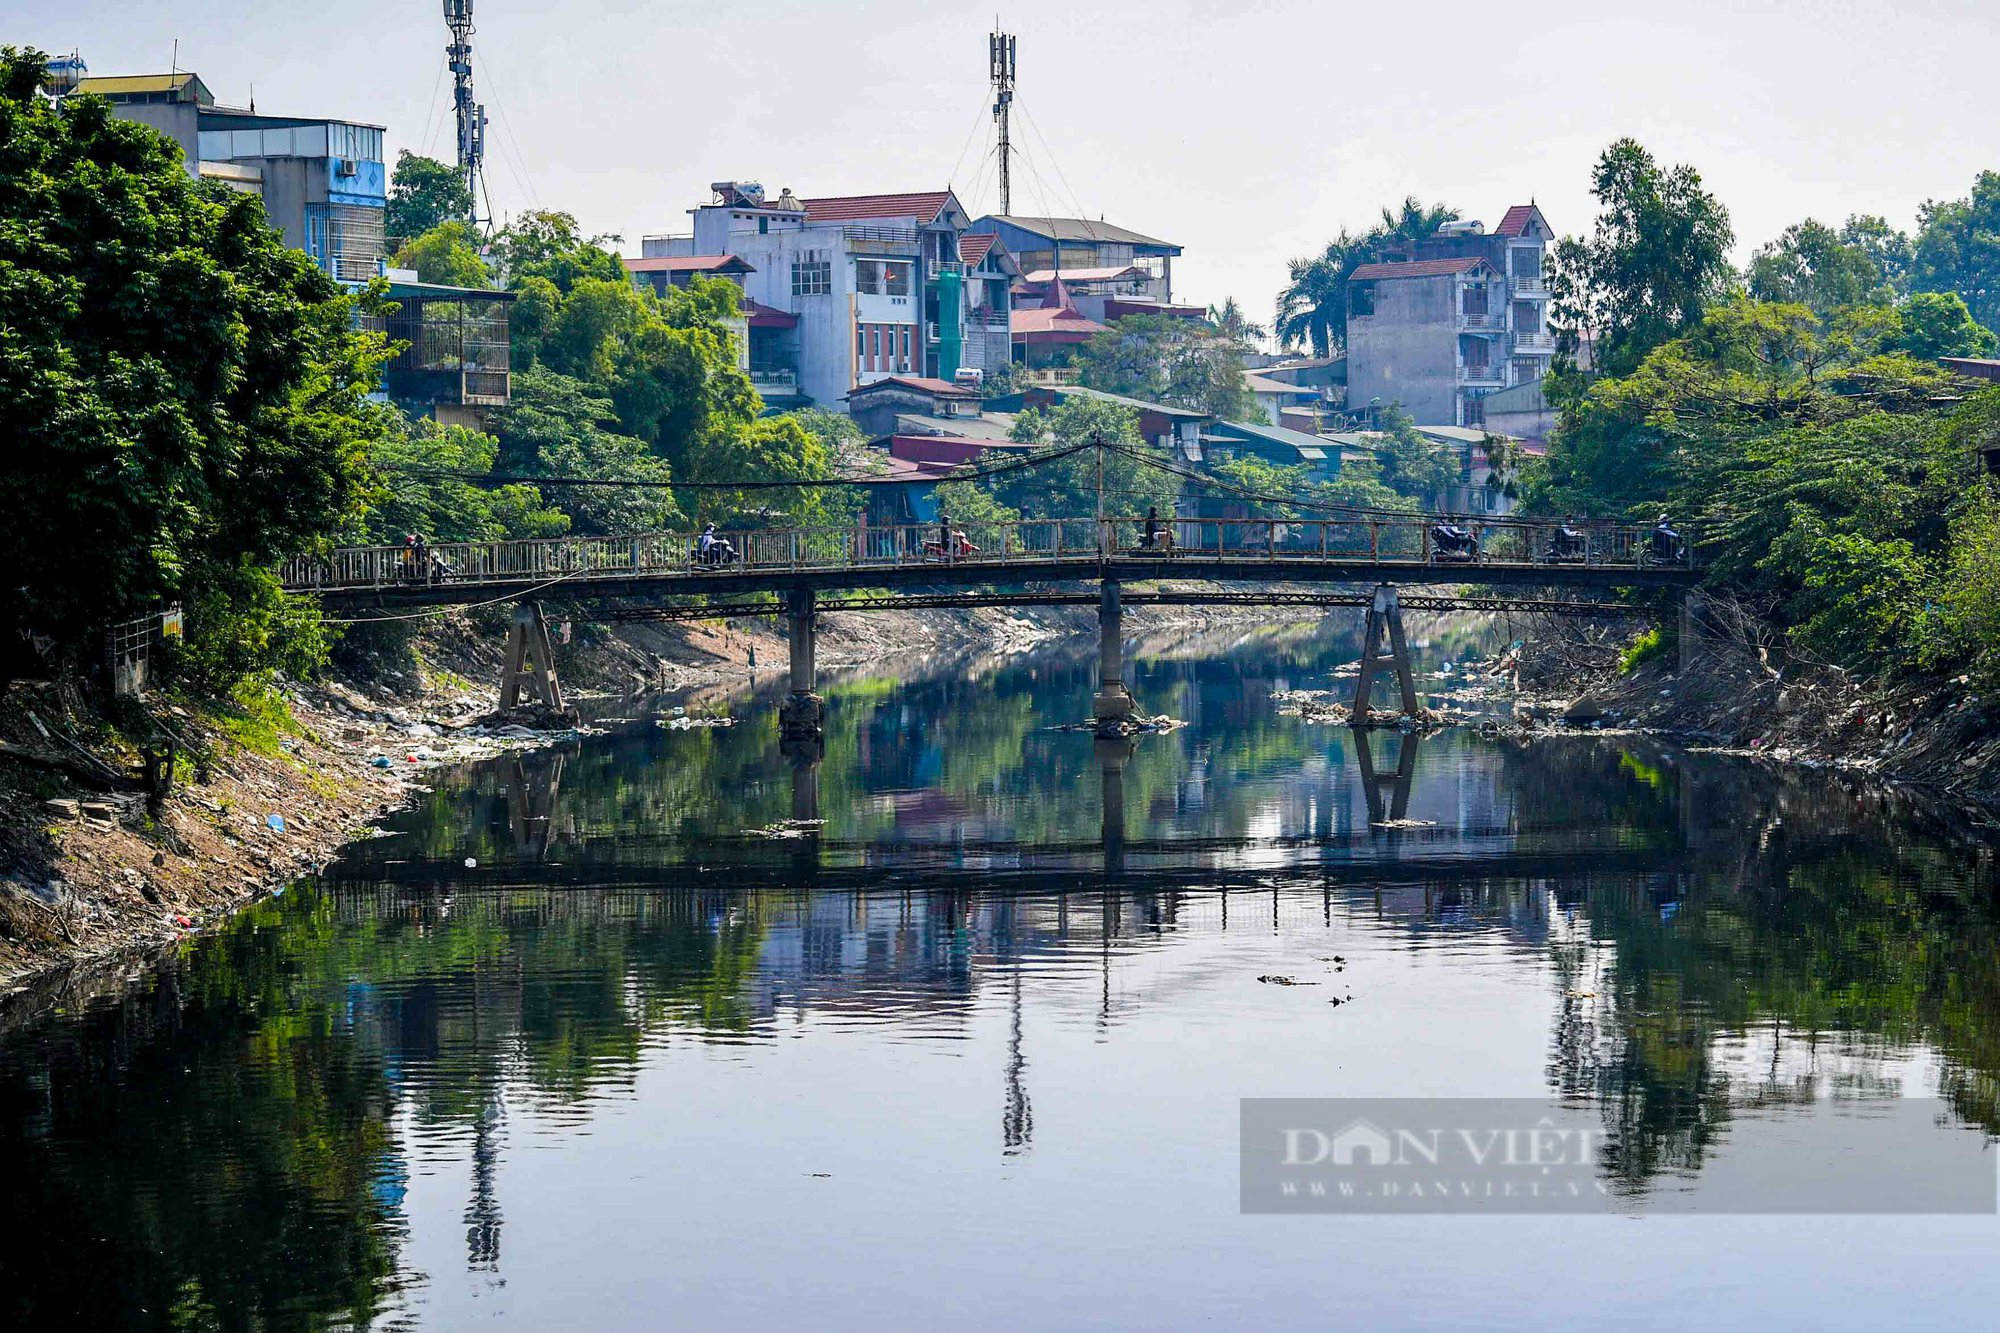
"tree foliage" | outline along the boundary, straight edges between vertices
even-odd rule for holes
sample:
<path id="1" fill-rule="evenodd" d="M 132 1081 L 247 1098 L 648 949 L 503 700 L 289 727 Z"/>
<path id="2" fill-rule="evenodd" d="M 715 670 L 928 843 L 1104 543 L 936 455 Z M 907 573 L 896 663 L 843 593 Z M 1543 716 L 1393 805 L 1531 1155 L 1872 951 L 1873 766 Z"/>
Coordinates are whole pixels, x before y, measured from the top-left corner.
<path id="1" fill-rule="evenodd" d="M 1242 419 L 1254 412 L 1254 400 L 1245 383 L 1240 343 L 1204 322 L 1165 315 L 1127 316 L 1079 347 L 1074 360 L 1084 385 L 1102 391 L 1206 413 L 1226 419 Z"/>
<path id="2" fill-rule="evenodd" d="M 1665 169 L 1637 142 L 1628 138 L 1613 143 L 1600 158 L 1593 173 L 1593 192 L 1601 208 L 1589 238 L 1565 238 L 1556 245 L 1550 282 L 1553 320 L 1565 354 L 1574 356 L 1578 336 L 1586 330 L 1597 337 L 1596 365 L 1612 374 L 1627 374 L 1657 347 L 1696 326 L 1708 306 L 1723 296 L 1732 273 L 1727 257 L 1734 238 L 1726 208 L 1703 188 L 1699 173 L 1687 165 Z"/>
<path id="3" fill-rule="evenodd" d="M 1017 417 L 1011 437 L 1018 441 L 1053 446 L 1076 446 L 1102 440 L 1132 453 L 1105 452 L 1101 461 L 1106 516 L 1142 516 L 1150 506 L 1170 515 L 1181 490 L 1181 479 L 1143 463 L 1130 455 L 1157 453 L 1140 438 L 1137 412 L 1120 404 L 1078 395 L 1066 398 L 1049 410 L 1029 408 Z M 1029 518 L 1070 517 L 1095 513 L 1098 499 L 1099 457 L 1096 450 L 1084 450 L 1036 467 L 1009 472 L 982 483 L 1000 504 Z"/>
<path id="4" fill-rule="evenodd" d="M 1355 268 L 1406 252 L 1418 243 L 1435 236 L 1440 227 L 1461 217 L 1457 210 L 1443 205 L 1424 205 L 1411 195 L 1394 208 L 1383 208 L 1378 224 L 1359 236 L 1344 229 L 1319 255 L 1294 259 L 1288 262 L 1289 282 L 1278 295 L 1275 333 L 1282 347 L 1307 347 L 1315 357 L 1338 355 L 1346 346 L 1346 283 Z"/>
<path id="5" fill-rule="evenodd" d="M 1988 327 L 2000 326 L 2000 172 L 1981 171 L 1967 197 L 1948 201 L 1929 200 L 1919 209 L 1919 226 L 1910 263 L 1911 289 L 1921 292 L 1957 292 L 1965 301 L 1976 321 Z"/>
<path id="6" fill-rule="evenodd" d="M 1887 303 L 1893 295 L 1874 256 L 1863 245 L 1844 242 L 1833 229 L 1809 218 L 1788 228 L 1778 239 L 1759 249 L 1752 259 L 1747 276 L 1749 294 L 1760 301 L 1805 304 L 1817 314 L 1826 315 L 1844 307 Z"/>
<path id="7" fill-rule="evenodd" d="M 385 223 L 388 235 L 408 239 L 426 235 L 444 222 L 469 221 L 475 206 L 465 174 L 455 166 L 404 150 L 399 152 L 388 193 Z"/>
<path id="8" fill-rule="evenodd" d="M 230 671 L 268 661 L 280 613 L 272 567 L 343 525 L 357 512 L 367 491 L 360 465 L 364 454 L 394 426 L 389 410 L 366 402 L 384 355 L 379 339 L 356 331 L 357 303 L 270 228 L 259 200 L 192 180 L 176 143 L 145 126 L 118 119 L 100 98 L 69 97 L 60 112 L 38 95 L 44 56 L 7 47 L 0 50 L 0 380 L 9 463 L 0 473 L 0 508 L 13 517 L 13 569 L 0 592 L 0 620 L 83 652 L 103 625 L 179 597 L 187 604 L 197 664 Z"/>
<path id="9" fill-rule="evenodd" d="M 466 288 L 488 287 L 491 275 L 480 253 L 480 238 L 476 228 L 467 222 L 454 220 L 441 223 L 405 242 L 392 259 L 395 267 L 415 270 L 422 282 Z"/>

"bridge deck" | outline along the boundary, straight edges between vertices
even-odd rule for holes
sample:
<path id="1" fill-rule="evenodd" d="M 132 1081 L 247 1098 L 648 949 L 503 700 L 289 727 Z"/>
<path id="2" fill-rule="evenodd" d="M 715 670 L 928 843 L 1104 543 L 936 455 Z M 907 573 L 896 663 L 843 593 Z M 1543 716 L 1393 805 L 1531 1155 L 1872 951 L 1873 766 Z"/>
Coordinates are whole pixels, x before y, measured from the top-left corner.
<path id="1" fill-rule="evenodd" d="M 1465 525 L 1474 543 L 1470 553 L 1440 550 L 1432 520 L 1178 520 L 1165 524 L 1158 543 L 1148 546 L 1138 519 L 1067 519 L 956 526 L 965 543 L 946 554 L 938 526 L 753 530 L 726 534 L 739 553 L 731 564 L 704 565 L 687 533 L 441 545 L 428 548 L 435 560 L 420 561 L 404 546 L 348 548 L 286 566 L 286 590 L 317 595 L 331 605 L 380 604 L 448 605 L 537 595 L 564 599 L 923 586 L 990 586 L 1100 578 L 1140 581 L 1174 578 L 1358 583 L 1615 586 L 1689 584 L 1696 573 L 1685 552 L 1653 553 L 1646 527 L 1590 526 L 1582 550 L 1556 555 L 1557 523 L 1509 520 Z"/>

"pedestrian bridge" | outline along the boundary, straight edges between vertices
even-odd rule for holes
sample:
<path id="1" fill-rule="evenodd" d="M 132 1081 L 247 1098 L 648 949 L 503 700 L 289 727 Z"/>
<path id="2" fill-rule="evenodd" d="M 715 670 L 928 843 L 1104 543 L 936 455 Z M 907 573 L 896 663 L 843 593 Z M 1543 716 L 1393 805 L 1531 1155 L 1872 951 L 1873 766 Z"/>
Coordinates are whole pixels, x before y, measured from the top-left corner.
<path id="1" fill-rule="evenodd" d="M 1448 535 L 1434 516 L 1343 519 L 1176 519 L 1151 527 L 1141 519 L 1038 519 L 999 524 L 869 526 L 748 530 L 728 533 L 734 554 L 725 561 L 702 560 L 689 533 L 341 549 L 290 563 L 281 574 L 287 592 L 317 597 L 327 609 L 370 620 L 364 609 L 518 603 L 500 694 L 503 710 L 532 693 L 546 710 L 564 711 L 548 628 L 536 599 L 567 601 L 782 593 L 787 617 L 792 691 L 782 715 L 784 734 L 797 740 L 818 737 L 822 720 L 815 665 L 816 616 L 826 591 L 885 591 L 862 604 L 871 607 L 939 601 L 937 593 L 894 595 L 910 588 L 1015 589 L 1066 581 L 1097 583 L 1101 683 L 1091 711 L 1103 729 L 1127 726 L 1139 715 L 1122 678 L 1122 611 L 1125 583 L 1164 580 L 1291 584 L 1240 594 L 1281 604 L 1301 597 L 1297 584 L 1368 584 L 1363 655 L 1353 708 L 1357 725 L 1367 725 L 1373 676 L 1394 670 L 1405 714 L 1421 713 L 1403 630 L 1398 584 L 1613 588 L 1693 586 L 1697 575 L 1684 543 L 1662 552 L 1647 526 L 1590 524 L 1575 541 L 1558 522 L 1526 520 L 1463 521 Z M 692 615 L 751 614 L 766 608 L 710 602 Z"/>
<path id="2" fill-rule="evenodd" d="M 954 525 L 966 541 L 945 549 L 939 525 L 766 529 L 726 533 L 739 555 L 728 565 L 705 565 L 695 556 L 695 537 L 682 533 L 432 545 L 422 562 L 403 546 L 355 547 L 293 561 L 281 573 L 287 591 L 317 596 L 329 608 L 387 605 L 448 605 L 542 596 L 562 600 L 749 592 L 937 586 L 1004 586 L 1065 579 L 1188 579 L 1346 583 L 1616 586 L 1691 585 L 1695 574 L 1686 552 L 1656 555 L 1646 526 L 1589 524 L 1583 548 L 1557 554 L 1558 523 L 1527 520 L 1465 522 L 1474 542 L 1470 553 L 1439 550 L 1433 518 L 1176 520 L 1162 524 L 1160 540 L 1147 544 L 1142 520 L 1085 518 Z"/>

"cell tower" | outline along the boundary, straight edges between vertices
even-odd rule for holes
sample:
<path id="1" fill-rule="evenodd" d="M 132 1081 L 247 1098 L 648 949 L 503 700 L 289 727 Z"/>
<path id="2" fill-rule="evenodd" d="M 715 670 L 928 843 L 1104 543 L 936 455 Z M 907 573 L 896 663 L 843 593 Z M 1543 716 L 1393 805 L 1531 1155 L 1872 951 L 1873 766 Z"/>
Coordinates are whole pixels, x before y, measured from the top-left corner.
<path id="1" fill-rule="evenodd" d="M 484 107 L 475 100 L 473 79 L 471 39 L 474 33 L 474 0 L 443 0 L 443 13 L 453 38 L 447 49 L 448 67 L 453 75 L 457 141 L 457 167 L 464 176 L 472 200 L 469 221 L 478 225 L 478 201 L 482 186 L 487 121 Z"/>
<path id="2" fill-rule="evenodd" d="M 997 135 L 998 179 L 1002 215 L 1011 215 L 1010 114 L 1016 75 L 1016 37 L 995 30 L 989 38 L 990 73 L 995 95 L 994 113 Z"/>

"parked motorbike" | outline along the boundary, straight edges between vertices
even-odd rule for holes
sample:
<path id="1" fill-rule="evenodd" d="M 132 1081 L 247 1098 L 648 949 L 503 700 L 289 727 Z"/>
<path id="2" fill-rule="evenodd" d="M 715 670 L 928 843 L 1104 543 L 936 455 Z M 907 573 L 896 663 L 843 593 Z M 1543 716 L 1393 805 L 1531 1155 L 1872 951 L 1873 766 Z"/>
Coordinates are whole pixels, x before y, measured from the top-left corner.
<path id="1" fill-rule="evenodd" d="M 1681 533 L 1669 525 L 1663 517 L 1640 548 L 1640 563 L 1652 565 L 1680 565 L 1686 563 L 1688 555 L 1687 543 Z"/>

